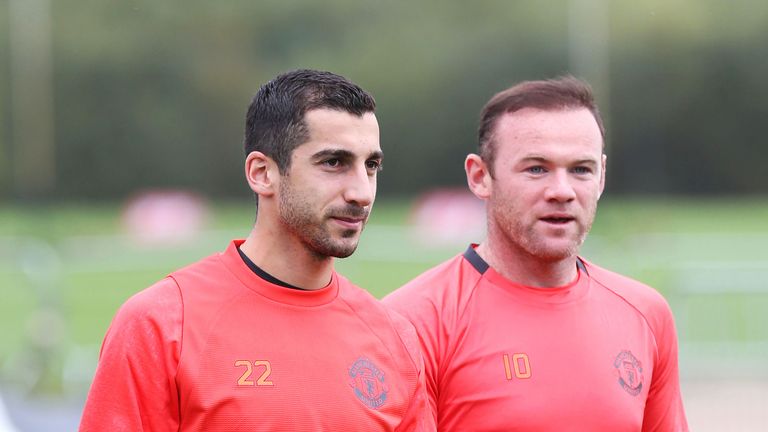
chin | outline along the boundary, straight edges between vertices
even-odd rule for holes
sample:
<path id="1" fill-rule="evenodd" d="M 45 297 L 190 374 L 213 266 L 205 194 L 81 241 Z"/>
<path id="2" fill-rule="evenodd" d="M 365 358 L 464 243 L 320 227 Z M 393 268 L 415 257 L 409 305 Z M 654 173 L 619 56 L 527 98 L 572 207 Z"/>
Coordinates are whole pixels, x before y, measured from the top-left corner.
<path id="1" fill-rule="evenodd" d="M 550 247 L 544 246 L 536 248 L 530 251 L 530 254 L 546 262 L 555 262 L 564 260 L 576 256 L 578 253 L 579 247 L 575 243 L 558 247 L 548 246 Z"/>
<path id="2" fill-rule="evenodd" d="M 336 258 L 340 258 L 341 259 L 346 258 L 350 256 L 354 253 L 354 250 L 351 250 L 347 251 L 340 251 L 340 252 L 333 255 L 332 256 Z"/>
<path id="3" fill-rule="evenodd" d="M 348 241 L 347 242 L 341 241 L 325 241 L 315 247 L 314 252 L 322 256 L 341 258 L 345 258 L 351 256 L 356 250 L 358 243 L 356 240 L 352 242 Z"/>
<path id="4" fill-rule="evenodd" d="M 348 246 L 342 246 L 334 249 L 330 255 L 337 258 L 346 258 L 352 255 L 355 251 L 357 247 L 356 242 L 354 245 Z"/>

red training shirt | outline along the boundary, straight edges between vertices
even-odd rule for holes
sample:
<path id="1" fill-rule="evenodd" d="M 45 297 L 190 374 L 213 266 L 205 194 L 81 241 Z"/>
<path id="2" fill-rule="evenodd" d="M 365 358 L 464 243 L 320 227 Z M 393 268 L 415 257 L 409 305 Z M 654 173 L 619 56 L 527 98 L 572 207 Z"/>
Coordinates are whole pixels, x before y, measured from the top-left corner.
<path id="1" fill-rule="evenodd" d="M 405 319 L 387 311 L 372 296 L 334 272 L 329 286 L 312 292 L 276 286 L 258 277 L 243 261 L 236 250 L 242 241 L 233 241 L 227 250 L 176 272 L 128 300 L 118 312 L 105 337 L 98 366 L 82 418 L 80 431 L 326 431 L 434 431 L 433 418 L 428 414 L 422 362 L 414 329 Z"/>
<path id="2" fill-rule="evenodd" d="M 541 289 L 513 283 L 496 272 L 470 247 L 466 252 L 428 271 L 385 298 L 383 302 L 413 321 L 420 338 L 425 364 L 430 402 L 440 431 L 652 431 L 667 432 L 688 430 L 679 388 L 676 334 L 670 309 L 660 294 L 649 287 L 581 260 L 578 279 L 567 286 Z"/>

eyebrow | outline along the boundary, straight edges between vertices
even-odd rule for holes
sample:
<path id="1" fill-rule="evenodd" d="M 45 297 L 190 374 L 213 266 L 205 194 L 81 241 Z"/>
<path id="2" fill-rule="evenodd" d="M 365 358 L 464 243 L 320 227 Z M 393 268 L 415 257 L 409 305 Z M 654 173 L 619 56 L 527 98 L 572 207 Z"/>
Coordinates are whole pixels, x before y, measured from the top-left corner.
<path id="1" fill-rule="evenodd" d="M 519 163 L 535 162 L 542 163 L 546 163 L 551 161 L 543 156 L 536 155 L 532 155 L 524 158 L 519 161 Z M 581 159 L 574 162 L 570 165 L 587 165 L 596 166 L 599 164 L 596 160 L 588 158 L 584 158 L 586 159 Z"/>
<path id="2" fill-rule="evenodd" d="M 584 165 L 597 166 L 598 164 L 598 162 L 596 160 L 592 159 L 583 159 L 575 162 L 573 165 Z"/>
<path id="3" fill-rule="evenodd" d="M 350 150 L 340 149 L 325 149 L 320 151 L 319 151 L 311 156 L 311 160 L 317 161 L 328 158 L 334 158 L 347 160 L 352 159 L 356 156 Z M 373 159 L 383 159 L 383 153 L 381 150 L 377 150 L 370 153 L 366 159 L 366 160 Z"/>
<path id="4" fill-rule="evenodd" d="M 549 160 L 542 156 L 528 156 L 523 158 L 518 162 L 520 163 L 535 162 L 543 163 L 548 161 Z"/>

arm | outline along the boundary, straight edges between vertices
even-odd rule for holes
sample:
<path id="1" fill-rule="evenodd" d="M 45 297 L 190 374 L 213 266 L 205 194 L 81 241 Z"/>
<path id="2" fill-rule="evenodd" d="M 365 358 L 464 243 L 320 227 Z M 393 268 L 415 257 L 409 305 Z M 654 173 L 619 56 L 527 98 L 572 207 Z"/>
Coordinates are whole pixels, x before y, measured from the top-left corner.
<path id="1" fill-rule="evenodd" d="M 400 327 L 398 331 L 416 369 L 417 375 L 416 384 L 410 398 L 410 402 L 401 422 L 396 429 L 396 431 L 403 431 L 430 432 L 436 430 L 436 423 L 435 412 L 432 408 L 426 382 L 426 373 L 417 335 L 412 325 L 403 318 L 399 317 L 392 317 L 398 319 L 392 320 Z M 396 314 L 390 313 L 391 316 Z"/>
<path id="2" fill-rule="evenodd" d="M 419 381 L 411 397 L 411 401 L 401 423 L 395 430 L 399 432 L 413 431 L 420 432 L 430 432 L 436 430 L 435 419 L 433 412 L 429 407 L 428 398 L 424 381 L 423 369 L 419 374 Z"/>
<path id="3" fill-rule="evenodd" d="M 424 393 L 415 395 L 425 398 L 425 409 L 429 416 L 428 425 L 430 430 L 435 430 L 437 423 L 438 411 L 437 407 L 438 389 L 437 382 L 438 360 L 438 343 L 437 330 L 440 321 L 435 308 L 427 301 L 416 301 L 401 289 L 389 295 L 383 299 L 383 303 L 396 314 L 403 317 L 409 322 L 409 336 L 407 345 L 410 352 L 416 353 L 412 356 L 418 359 L 419 375 L 419 384 Z"/>
<path id="4" fill-rule="evenodd" d="M 681 431 L 688 432 L 688 426 L 683 407 L 679 383 L 678 354 L 678 343 L 672 313 L 665 302 L 664 307 L 655 323 L 654 333 L 656 337 L 658 358 L 654 368 L 652 379 L 644 414 L 642 432 L 666 431 L 675 432 Z"/>
<path id="5" fill-rule="evenodd" d="M 175 380 L 181 345 L 182 305 L 178 288 L 172 279 L 167 278 L 129 299 L 118 311 L 104 339 L 96 372 L 86 403 L 80 426 L 80 432 L 93 431 L 177 431 L 180 423 L 178 392 Z"/>

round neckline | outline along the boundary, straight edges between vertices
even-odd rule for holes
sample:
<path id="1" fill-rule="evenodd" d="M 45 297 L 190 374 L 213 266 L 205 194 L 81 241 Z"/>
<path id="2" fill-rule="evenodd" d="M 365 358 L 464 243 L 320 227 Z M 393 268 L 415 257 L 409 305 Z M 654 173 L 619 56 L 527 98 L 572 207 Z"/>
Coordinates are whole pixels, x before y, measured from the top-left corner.
<path id="1" fill-rule="evenodd" d="M 590 289 L 591 279 L 582 259 L 577 256 L 577 275 L 574 280 L 564 285 L 555 287 L 535 287 L 509 280 L 490 266 L 476 251 L 477 244 L 470 244 L 464 255 L 464 259 L 470 263 L 480 274 L 494 286 L 513 296 L 519 301 L 530 304 L 547 306 L 569 304 L 584 298 Z"/>
<path id="2" fill-rule="evenodd" d="M 258 275 L 243 261 L 238 252 L 238 248 L 244 242 L 243 238 L 232 241 L 225 251 L 221 253 L 220 257 L 228 269 L 249 289 L 273 301 L 289 305 L 305 307 L 310 307 L 323 305 L 332 301 L 338 296 L 339 286 L 339 278 L 336 272 L 332 272 L 330 283 L 322 288 L 315 290 L 307 290 L 288 288 L 269 282 Z"/>
<path id="3" fill-rule="evenodd" d="M 573 303 L 580 300 L 585 297 L 589 290 L 590 286 L 590 278 L 583 270 L 577 267 L 577 276 L 575 280 L 563 286 L 551 287 L 535 287 L 526 285 L 509 280 L 500 274 L 490 266 L 483 276 L 488 281 L 505 292 L 513 296 L 518 300 L 526 303 L 547 306 L 565 305 Z"/>

